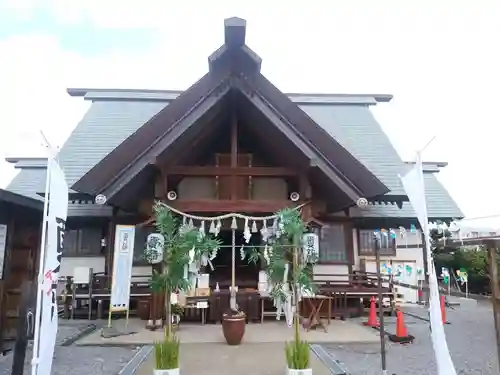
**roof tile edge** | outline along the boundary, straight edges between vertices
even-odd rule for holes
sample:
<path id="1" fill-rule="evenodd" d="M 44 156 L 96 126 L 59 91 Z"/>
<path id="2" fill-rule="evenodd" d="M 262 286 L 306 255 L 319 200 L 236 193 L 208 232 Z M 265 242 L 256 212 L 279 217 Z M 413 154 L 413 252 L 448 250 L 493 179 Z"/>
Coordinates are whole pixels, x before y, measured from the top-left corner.
<path id="1" fill-rule="evenodd" d="M 183 92 L 182 90 L 165 90 L 143 89 L 129 89 L 77 88 L 68 88 L 67 93 L 73 97 L 83 97 L 87 100 L 161 100 L 168 101 L 173 100 Z M 290 97 L 292 101 L 298 104 L 358 104 L 373 105 L 383 102 L 390 102 L 394 96 L 387 94 L 352 94 L 314 93 L 287 93 L 286 95 Z"/>

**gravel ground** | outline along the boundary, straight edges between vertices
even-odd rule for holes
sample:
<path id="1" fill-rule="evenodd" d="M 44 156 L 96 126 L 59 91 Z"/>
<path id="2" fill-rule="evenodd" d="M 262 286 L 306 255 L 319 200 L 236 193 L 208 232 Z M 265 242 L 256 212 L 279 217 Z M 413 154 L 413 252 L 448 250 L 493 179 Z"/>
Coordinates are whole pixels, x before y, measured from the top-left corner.
<path id="1" fill-rule="evenodd" d="M 61 346 L 62 343 L 80 332 L 90 324 L 86 321 L 76 321 L 60 320 L 57 341 L 52 369 L 52 375 L 116 375 L 135 354 L 139 348 L 113 347 L 78 347 L 73 345 L 69 346 Z M 6 375 L 11 373 L 12 361 L 12 352 L 0 358 L 0 375 Z M 28 375 L 31 373 L 30 364 L 32 357 L 31 344 L 26 354 L 26 364 L 24 374 Z"/>
<path id="2" fill-rule="evenodd" d="M 462 305 L 448 310 L 447 317 L 451 324 L 445 326 L 448 346 L 450 350 L 457 374 L 478 375 L 500 374 L 497 357 L 493 318 L 491 306 L 486 302 L 482 302 L 475 306 L 466 306 Z M 408 332 L 417 338 L 413 344 L 403 345 L 387 342 L 387 366 L 388 374 L 407 375 L 417 375 L 436 374 L 436 366 L 431 342 L 428 322 L 410 316 L 405 314 Z M 328 345 L 324 346 L 334 359 L 340 360 L 351 375 L 372 375 L 381 373 L 379 344 L 364 344 L 362 345 Z M 427 318 L 427 310 L 419 306 L 403 307 L 405 312 Z M 395 318 L 387 318 L 386 332 L 395 333 Z"/>

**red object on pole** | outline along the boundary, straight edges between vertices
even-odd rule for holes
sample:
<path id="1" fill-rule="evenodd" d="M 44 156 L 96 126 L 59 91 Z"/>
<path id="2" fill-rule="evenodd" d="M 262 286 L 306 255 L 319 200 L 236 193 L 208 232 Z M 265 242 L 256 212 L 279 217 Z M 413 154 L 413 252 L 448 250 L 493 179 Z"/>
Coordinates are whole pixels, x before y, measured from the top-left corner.
<path id="1" fill-rule="evenodd" d="M 380 325 L 379 320 L 378 322 L 377 316 L 375 298 L 373 295 L 370 300 L 370 308 L 368 321 L 364 322 L 363 321 L 363 325 L 373 327 L 379 327 Z"/>
<path id="2" fill-rule="evenodd" d="M 447 321 L 446 314 L 446 308 L 445 297 L 446 296 L 442 295 L 440 297 L 440 303 L 442 319 L 442 323 L 445 324 L 451 324 Z"/>

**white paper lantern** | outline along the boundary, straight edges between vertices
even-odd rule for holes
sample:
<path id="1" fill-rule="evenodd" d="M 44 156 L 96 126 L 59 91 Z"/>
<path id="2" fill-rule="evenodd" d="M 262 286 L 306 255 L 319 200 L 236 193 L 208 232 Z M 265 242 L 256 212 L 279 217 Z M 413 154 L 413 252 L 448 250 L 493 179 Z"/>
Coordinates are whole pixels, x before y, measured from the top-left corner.
<path id="1" fill-rule="evenodd" d="M 303 237 L 303 247 L 304 261 L 307 262 L 309 257 L 313 256 L 317 258 L 318 256 L 319 258 L 319 238 L 317 234 L 313 233 L 306 233 Z"/>
<path id="2" fill-rule="evenodd" d="M 157 233 L 153 233 L 147 236 L 147 248 L 150 255 L 149 259 L 148 259 L 151 264 L 156 264 L 161 262 L 163 258 L 164 239 L 163 235 Z"/>

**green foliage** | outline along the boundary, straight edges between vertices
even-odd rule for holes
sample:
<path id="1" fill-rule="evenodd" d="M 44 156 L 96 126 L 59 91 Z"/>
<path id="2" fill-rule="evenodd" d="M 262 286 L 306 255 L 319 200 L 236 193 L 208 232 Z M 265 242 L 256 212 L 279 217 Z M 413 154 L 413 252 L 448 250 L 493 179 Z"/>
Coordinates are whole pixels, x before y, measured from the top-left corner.
<path id="1" fill-rule="evenodd" d="M 310 271 L 307 263 L 315 262 L 314 254 L 304 254 L 303 237 L 306 231 L 306 227 L 298 211 L 294 209 L 285 209 L 277 212 L 278 226 L 268 241 L 271 250 L 266 254 L 262 254 L 255 251 L 249 255 L 250 262 L 260 256 L 264 260 L 266 274 L 273 287 L 271 294 L 274 299 L 279 299 L 284 303 L 287 295 L 283 292 L 284 272 L 287 264 L 289 265 L 288 281 L 296 308 L 294 319 L 295 340 L 285 343 L 285 352 L 289 369 L 304 369 L 309 368 L 309 346 L 307 342 L 300 339 L 299 322 L 299 314 L 297 300 L 300 293 L 307 292 L 314 292 Z"/>
<path id="2" fill-rule="evenodd" d="M 294 340 L 285 344 L 285 352 L 287 363 L 288 368 L 297 370 L 302 369 L 308 369 L 310 365 L 310 351 L 308 342 L 299 340 Z"/>
<path id="3" fill-rule="evenodd" d="M 170 294 L 175 291 L 187 291 L 190 287 L 189 281 L 184 276 L 185 267 L 189 265 L 190 261 L 190 252 L 193 256 L 193 261 L 199 261 L 204 257 L 209 257 L 214 250 L 220 247 L 220 241 L 208 235 L 200 235 L 199 229 L 188 225 L 183 225 L 180 221 L 168 207 L 160 202 L 156 202 L 153 208 L 154 212 L 157 231 L 164 237 L 162 266 L 163 272 L 154 272 L 151 281 L 151 286 L 154 292 L 165 292 L 167 300 L 167 326 L 170 331 L 171 324 L 171 310 L 169 306 Z M 149 260 L 156 257 L 157 253 L 156 248 L 160 243 L 157 238 L 152 238 L 145 250 L 145 258 Z"/>
<path id="4" fill-rule="evenodd" d="M 302 237 L 306 232 L 306 227 L 302 220 L 298 211 L 294 209 L 288 208 L 277 212 L 278 220 L 278 227 L 276 232 L 268 240 L 271 250 L 265 260 L 265 269 L 268 279 L 274 285 L 271 295 L 284 301 L 285 297 L 282 292 L 283 278 L 286 263 L 289 265 L 288 281 L 292 287 L 296 287 L 299 291 L 314 292 L 314 288 L 307 263 L 303 261 L 306 255 L 310 263 L 316 262 L 313 258 L 313 254 L 303 254 Z M 293 265 L 294 252 L 297 257 L 297 263 Z"/>
<path id="5" fill-rule="evenodd" d="M 489 267 L 488 250 L 481 246 L 463 246 L 452 253 L 437 252 L 434 257 L 436 268 L 439 272 L 442 267 L 446 267 L 452 272 L 462 268 L 466 269 L 468 273 L 468 284 L 469 292 L 474 293 L 486 293 L 490 292 Z M 499 263 L 499 272 L 500 270 L 500 255 L 497 249 L 497 260 Z"/>
<path id="6" fill-rule="evenodd" d="M 151 287 L 157 291 L 186 291 L 189 287 L 189 282 L 184 277 L 184 268 L 190 263 L 190 253 L 193 249 L 194 261 L 198 261 L 204 257 L 209 257 L 213 250 L 218 248 L 221 244 L 219 240 L 211 237 L 209 235 L 201 236 L 198 228 L 182 225 L 180 221 L 169 208 L 159 201 L 154 206 L 154 211 L 157 231 L 164 237 L 163 254 L 163 259 L 164 273 L 154 272 L 151 282 Z M 153 243 L 149 243 L 145 252 L 146 259 L 151 259 L 156 255 L 154 249 L 157 244 L 158 239 L 152 238 Z"/>
<path id="7" fill-rule="evenodd" d="M 154 343 L 155 369 L 162 370 L 179 368 L 179 353 L 180 345 L 179 341 L 176 336 L 172 334 L 168 334 L 167 329 L 165 329 L 165 333 L 163 341 L 157 341 Z"/>
<path id="8" fill-rule="evenodd" d="M 300 339 L 298 324 L 298 319 L 295 319 L 295 336 L 293 341 L 285 343 L 285 352 L 287 363 L 288 369 L 293 369 L 297 370 L 304 369 L 308 369 L 310 365 L 310 351 L 308 342 Z"/>
<path id="9" fill-rule="evenodd" d="M 439 245 L 446 239 L 451 239 L 452 235 L 452 233 L 447 229 L 443 229 L 442 226 L 443 222 L 438 220 L 434 222 L 435 226 L 435 227 L 430 230 L 430 234 L 432 251 L 435 253 L 439 252 Z"/>
<path id="10" fill-rule="evenodd" d="M 184 312 L 184 308 L 181 305 L 177 304 L 173 304 L 172 307 L 171 312 L 172 314 L 176 314 L 180 316 L 182 316 Z"/>

